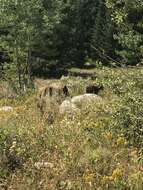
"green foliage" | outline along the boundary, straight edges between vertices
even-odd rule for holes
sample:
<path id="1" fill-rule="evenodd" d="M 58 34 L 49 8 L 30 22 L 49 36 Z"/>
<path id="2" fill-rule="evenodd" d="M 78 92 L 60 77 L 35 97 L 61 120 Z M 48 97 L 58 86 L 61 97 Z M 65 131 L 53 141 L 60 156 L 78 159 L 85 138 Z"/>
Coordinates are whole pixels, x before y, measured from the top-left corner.
<path id="1" fill-rule="evenodd" d="M 6 51 L 7 51 L 12 62 L 16 65 L 17 71 L 17 76 L 19 84 L 20 89 L 24 89 L 23 82 L 29 85 L 31 77 L 32 63 L 32 52 L 34 51 L 34 47 L 41 38 L 42 36 L 41 46 L 44 39 L 42 33 L 47 30 L 50 33 L 53 29 L 53 25 L 59 22 L 60 19 L 59 12 L 61 5 L 61 1 L 45 2 L 43 5 L 43 1 L 39 0 L 37 1 L 33 0 L 31 1 L 28 0 L 24 1 L 13 1 L 9 2 L 3 1 L 0 2 L 2 7 L 0 14 L 1 19 L 0 22 L 0 29 L 7 31 L 7 34 L 3 33 L 1 35 L 1 42 L 0 46 Z M 47 6 L 52 6 L 50 13 Z"/>
<path id="2" fill-rule="evenodd" d="M 119 45 L 120 43 L 122 47 L 121 49 L 117 49 L 118 54 L 122 57 L 124 62 L 127 64 L 137 64 L 137 63 L 142 61 L 142 47 L 143 37 L 142 33 L 143 29 L 143 24 L 142 22 L 143 18 L 142 13 L 143 9 L 143 5 L 141 1 L 139 0 L 126 0 L 119 2 L 107 0 L 107 7 L 111 9 L 112 11 L 112 18 L 115 23 L 116 23 L 117 27 L 117 33 L 115 34 L 115 38 L 118 39 Z"/>
<path id="3" fill-rule="evenodd" d="M 113 24 L 111 20 L 111 17 L 110 12 L 107 8 L 104 0 L 100 1 L 99 0 L 97 7 L 96 15 L 93 28 L 93 31 L 91 43 L 97 50 L 98 51 L 93 51 L 93 54 L 94 60 L 98 60 L 98 59 L 105 62 L 108 62 L 107 56 L 109 56 L 113 57 L 115 52 L 114 51 L 115 48 L 114 47 L 116 43 L 113 39 L 113 35 L 114 29 Z"/>
<path id="4" fill-rule="evenodd" d="M 93 63 L 97 61 L 101 62 L 106 66 L 111 60 L 115 59 L 115 61 L 122 59 L 123 64 L 141 64 L 142 62 L 142 11 L 142 4 L 139 0 L 133 1 L 126 0 L 122 1 L 106 0 L 87 0 L 83 1 L 79 0 L 73 1 L 56 0 L 52 1 L 47 0 L 43 1 L 42 0 L 10 1 L 1 0 L 0 21 L 0 72 L 3 73 L 3 66 L 8 62 L 16 64 L 16 70 L 15 74 L 18 80 L 20 89 L 24 89 L 24 86 L 28 86 L 33 75 L 42 76 L 49 75 L 57 75 L 58 71 L 60 73 L 72 66 L 82 67 L 87 65 L 85 64 L 87 60 L 92 60 Z"/>

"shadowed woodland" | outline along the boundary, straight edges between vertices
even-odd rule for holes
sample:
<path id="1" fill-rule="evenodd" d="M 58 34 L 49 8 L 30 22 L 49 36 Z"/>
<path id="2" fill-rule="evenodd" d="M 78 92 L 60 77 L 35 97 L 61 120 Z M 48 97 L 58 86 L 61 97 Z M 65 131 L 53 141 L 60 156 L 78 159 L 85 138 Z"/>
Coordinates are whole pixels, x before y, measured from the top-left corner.
<path id="1" fill-rule="evenodd" d="M 139 0 L 131 1 L 126 0 L 122 1 L 88 0 L 82 1 L 78 0 L 74 1 L 55 1 L 49 1 L 36 0 L 21 2 L 23 1 L 10 1 L 6 2 L 1 0 L 1 8 L 0 37 L 1 41 L 0 46 L 0 55 L 1 65 L 0 69 L 1 75 L 4 75 L 7 69 L 17 73 L 17 76 L 19 80 L 19 86 L 23 89 L 23 83 L 28 83 L 32 76 L 59 77 L 63 74 L 67 74 L 67 69 L 72 67 L 91 68 L 99 65 L 112 66 L 140 65 L 142 62 L 142 37 L 143 31 L 142 22 L 143 18 L 142 11 L 142 4 Z"/>

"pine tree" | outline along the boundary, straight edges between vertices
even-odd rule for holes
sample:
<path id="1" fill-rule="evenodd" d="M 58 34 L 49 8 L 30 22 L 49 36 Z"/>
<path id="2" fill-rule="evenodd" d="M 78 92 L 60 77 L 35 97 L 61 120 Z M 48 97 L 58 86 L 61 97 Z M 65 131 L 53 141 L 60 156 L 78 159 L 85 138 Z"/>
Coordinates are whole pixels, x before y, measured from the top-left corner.
<path id="1" fill-rule="evenodd" d="M 105 2 L 104 0 L 100 0 L 98 4 L 97 14 L 95 19 L 95 23 L 93 29 L 91 44 L 97 49 L 96 53 L 93 53 L 93 58 L 95 59 L 99 59 L 107 62 L 107 56 L 109 56 L 113 57 L 114 55 L 114 48 L 113 44 L 115 43 L 113 39 L 113 25 L 110 16 L 110 14 L 105 4 Z"/>
<path id="2" fill-rule="evenodd" d="M 60 1 L 56 0 L 52 1 L 32 0 L 18 0 L 20 1 L 15 0 L 9 1 L 1 0 L 0 3 L 1 8 L 0 13 L 0 28 L 5 28 L 6 31 L 8 31 L 8 35 L 1 35 L 1 47 L 7 51 L 12 61 L 16 65 L 17 71 L 17 76 L 20 89 L 22 90 L 25 83 L 29 84 L 31 78 L 32 56 L 33 52 L 35 52 L 37 46 L 39 45 L 40 53 L 44 50 L 46 54 L 48 52 L 44 48 L 46 42 L 44 42 L 44 38 L 45 32 L 47 36 L 47 34 L 51 33 L 55 24 L 59 22 L 60 18 L 59 17 L 59 12 L 61 5 Z"/>
<path id="3" fill-rule="evenodd" d="M 83 0 L 85 1 L 79 0 L 75 0 L 77 1 L 68 1 L 68 3 L 63 10 L 63 12 L 65 15 L 61 23 L 61 25 L 58 29 L 58 35 L 61 40 L 58 46 L 58 49 L 60 53 L 62 62 L 70 63 L 70 65 L 73 65 L 81 67 L 84 66 L 85 60 L 87 56 L 91 56 L 91 49 L 90 45 L 92 36 L 92 30 L 95 22 L 95 18 L 97 13 L 97 9 L 99 2 L 99 0 Z"/>

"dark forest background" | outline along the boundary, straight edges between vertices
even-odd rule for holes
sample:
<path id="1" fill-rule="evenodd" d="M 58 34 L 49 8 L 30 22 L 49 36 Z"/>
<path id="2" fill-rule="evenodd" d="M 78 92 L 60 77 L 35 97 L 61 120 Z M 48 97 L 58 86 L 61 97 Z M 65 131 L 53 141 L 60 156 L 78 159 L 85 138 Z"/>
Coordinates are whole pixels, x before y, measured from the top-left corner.
<path id="1" fill-rule="evenodd" d="M 54 76 L 61 75 L 67 68 L 74 67 L 95 67 L 99 65 L 112 66 L 121 66 L 142 64 L 143 56 L 143 3 L 138 0 L 120 0 L 116 1 L 112 0 L 49 0 L 44 0 L 7 1 L 1 0 L 0 23 L 0 70 L 1 76 L 9 69 L 15 72 L 21 84 L 21 80 L 30 81 L 31 76 Z"/>

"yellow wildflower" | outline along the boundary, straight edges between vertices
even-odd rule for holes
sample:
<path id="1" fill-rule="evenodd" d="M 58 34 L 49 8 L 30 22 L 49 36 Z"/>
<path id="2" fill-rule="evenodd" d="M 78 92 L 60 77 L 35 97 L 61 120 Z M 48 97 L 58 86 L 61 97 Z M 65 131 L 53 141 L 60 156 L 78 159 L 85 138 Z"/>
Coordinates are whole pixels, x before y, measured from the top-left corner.
<path id="1" fill-rule="evenodd" d="M 122 177 L 123 173 L 121 169 L 119 168 L 115 168 L 117 169 L 113 170 L 112 176 L 111 176 L 114 181 L 116 181 L 120 178 Z"/>
<path id="2" fill-rule="evenodd" d="M 117 146 L 122 145 L 126 145 L 127 143 L 127 142 L 124 137 L 119 137 L 116 142 Z"/>
<path id="3" fill-rule="evenodd" d="M 95 174 L 92 172 L 88 170 L 87 170 L 84 175 L 84 179 L 86 183 L 88 183 L 92 181 L 93 181 Z"/>
<path id="4" fill-rule="evenodd" d="M 103 176 L 102 181 L 101 179 L 102 184 L 105 184 L 111 182 L 113 180 L 112 177 L 113 176 Z"/>
<path id="5" fill-rule="evenodd" d="M 105 134 L 104 133 L 104 137 L 109 140 L 113 139 L 112 138 L 112 133 L 108 132 Z"/>

